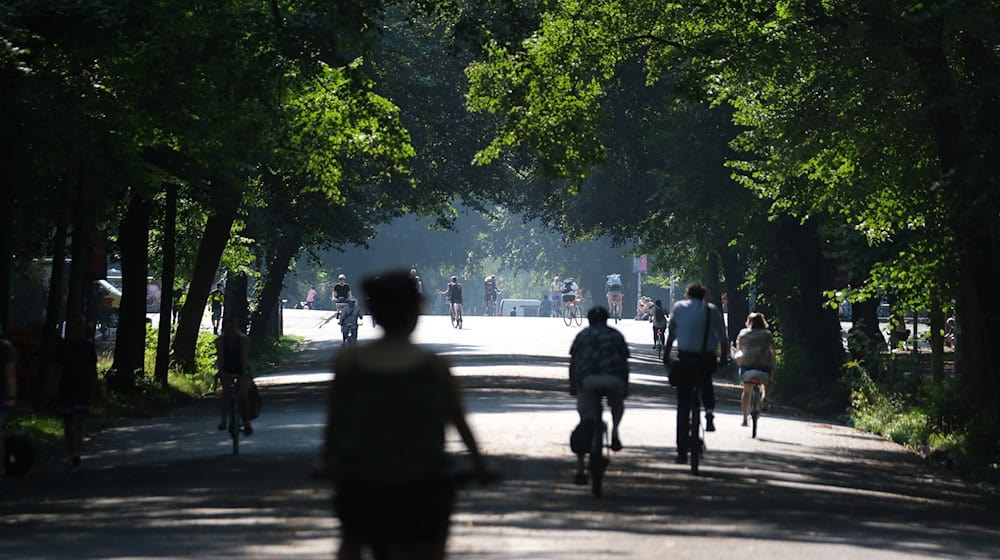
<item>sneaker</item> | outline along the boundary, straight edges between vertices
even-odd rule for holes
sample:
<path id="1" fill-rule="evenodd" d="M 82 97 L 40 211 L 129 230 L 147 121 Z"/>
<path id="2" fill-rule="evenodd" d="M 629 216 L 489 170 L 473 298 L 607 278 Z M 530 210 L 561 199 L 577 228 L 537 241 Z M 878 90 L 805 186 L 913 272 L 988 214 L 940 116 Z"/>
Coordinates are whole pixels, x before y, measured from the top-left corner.
<path id="1" fill-rule="evenodd" d="M 244 435 L 249 436 L 253 434 L 253 430 L 251 426 L 248 424 L 243 427 L 243 431 Z"/>
<path id="2" fill-rule="evenodd" d="M 227 423 L 225 422 L 220 422 L 220 424 L 218 426 L 218 430 L 221 431 L 225 431 L 227 427 Z"/>
<path id="3" fill-rule="evenodd" d="M 685 452 L 678 452 L 675 458 L 675 463 L 680 464 L 687 464 L 688 462 L 688 454 Z"/>
<path id="4" fill-rule="evenodd" d="M 747 427 L 748 425 L 748 421 L 746 417 L 744 417 L 741 424 L 742 427 Z"/>
<path id="5" fill-rule="evenodd" d="M 620 439 L 616 436 L 612 436 L 611 450 L 616 452 L 621 451 L 623 447 Z"/>
<path id="6" fill-rule="evenodd" d="M 706 416 L 706 429 L 705 427 L 706 432 L 715 432 L 716 430 L 714 423 L 714 414 L 708 413 Z"/>
<path id="7" fill-rule="evenodd" d="M 577 472 L 574 478 L 574 484 L 579 486 L 587 484 L 588 480 L 586 474 L 583 472 Z"/>

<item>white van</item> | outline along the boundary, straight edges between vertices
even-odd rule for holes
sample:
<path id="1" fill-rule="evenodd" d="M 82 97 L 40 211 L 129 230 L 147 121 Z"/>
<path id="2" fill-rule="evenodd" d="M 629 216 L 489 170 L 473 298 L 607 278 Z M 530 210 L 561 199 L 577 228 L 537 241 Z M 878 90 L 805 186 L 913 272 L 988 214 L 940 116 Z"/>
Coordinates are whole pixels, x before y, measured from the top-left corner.
<path id="1" fill-rule="evenodd" d="M 523 317 L 525 316 L 534 317 L 538 316 L 538 310 L 541 304 L 540 300 L 534 299 L 501 299 L 499 309 L 499 315 L 505 317 L 511 315 L 511 311 L 516 311 L 516 316 Z"/>

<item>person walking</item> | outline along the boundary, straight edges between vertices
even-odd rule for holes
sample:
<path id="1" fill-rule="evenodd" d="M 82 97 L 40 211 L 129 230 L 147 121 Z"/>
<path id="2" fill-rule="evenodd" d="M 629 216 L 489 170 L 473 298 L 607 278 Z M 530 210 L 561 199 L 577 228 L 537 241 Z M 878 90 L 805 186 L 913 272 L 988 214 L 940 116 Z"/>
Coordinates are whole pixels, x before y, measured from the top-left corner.
<path id="1" fill-rule="evenodd" d="M 210 292 L 208 299 L 211 311 L 211 321 L 213 330 L 213 334 L 218 335 L 219 333 L 220 322 L 222 318 L 225 295 L 224 292 L 224 285 L 221 281 L 216 284 L 216 288 Z"/>
<path id="2" fill-rule="evenodd" d="M 324 470 L 333 478 L 335 489 L 334 507 L 341 524 L 341 540 L 337 557 L 342 560 L 361 559 L 364 547 L 380 552 L 391 546 L 407 553 L 406 558 L 444 559 L 455 487 L 446 477 L 450 462 L 445 451 L 445 425 L 453 424 L 469 452 L 474 476 L 482 482 L 492 477 L 466 419 L 458 388 L 445 359 L 412 342 L 411 337 L 419 319 L 420 297 L 414 280 L 402 269 L 363 279 L 362 287 L 371 314 L 385 330 L 381 338 L 338 353 L 334 366 L 335 374 L 329 394 L 323 456 Z"/>
<path id="3" fill-rule="evenodd" d="M 624 413 L 624 401 L 628 393 L 629 366 L 628 361 L 630 353 L 624 338 L 619 331 L 607 325 L 609 314 L 606 308 L 598 306 L 589 310 L 587 316 L 590 325 L 577 334 L 570 348 L 570 365 L 569 370 L 570 394 L 577 396 L 577 408 L 580 420 L 576 433 L 591 434 L 590 430 L 598 428 L 594 424 L 596 413 L 600 406 L 602 397 L 606 397 L 612 414 L 611 448 L 615 451 L 623 449 L 619 434 L 619 426 Z M 577 451 L 577 469 L 574 479 L 574 484 L 581 485 L 588 483 L 584 468 L 586 452 Z M 583 425 L 588 427 L 577 433 Z M 590 438 L 581 438 L 588 442 Z"/>
<path id="4" fill-rule="evenodd" d="M 305 307 L 311 310 L 315 309 L 314 308 L 315 300 L 318 294 L 317 290 L 311 286 L 307 293 L 305 301 Z"/>
<path id="5" fill-rule="evenodd" d="M 687 286 L 684 299 L 677 302 L 671 311 L 668 323 L 668 334 L 664 349 L 664 366 L 670 377 L 670 384 L 678 389 L 676 442 L 677 448 L 676 463 L 687 463 L 688 450 L 688 435 L 693 387 L 698 386 L 706 415 L 705 431 L 715 431 L 714 418 L 715 397 L 711 374 L 716 370 L 716 356 L 714 348 L 719 347 L 719 364 L 727 363 L 729 359 L 729 346 L 724 321 L 717 307 L 705 301 L 706 289 L 701 284 L 693 283 Z M 676 340 L 678 353 L 675 360 L 671 355 L 671 347 Z"/>
<path id="6" fill-rule="evenodd" d="M 57 412 L 63 416 L 64 439 L 71 467 L 79 466 L 81 460 L 80 456 L 85 429 L 85 418 L 89 413 L 90 404 L 97 390 L 97 357 L 95 345 L 86 335 L 87 325 L 85 317 L 81 314 L 77 313 L 70 316 L 66 324 L 67 334 L 55 351 L 54 360 L 60 367 L 57 401 Z"/>

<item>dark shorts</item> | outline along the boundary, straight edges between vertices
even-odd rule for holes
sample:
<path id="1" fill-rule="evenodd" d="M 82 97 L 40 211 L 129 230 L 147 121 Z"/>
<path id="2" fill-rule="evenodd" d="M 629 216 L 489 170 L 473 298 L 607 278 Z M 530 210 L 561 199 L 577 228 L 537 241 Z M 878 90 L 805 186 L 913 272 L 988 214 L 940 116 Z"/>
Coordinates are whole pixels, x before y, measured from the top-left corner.
<path id="1" fill-rule="evenodd" d="M 575 294 L 562 294 L 562 300 L 565 304 L 565 302 L 570 302 L 575 301 L 576 297 Z"/>
<path id="2" fill-rule="evenodd" d="M 214 321 L 220 320 L 222 316 L 222 309 L 221 307 L 217 308 L 213 307 L 211 311 L 211 319 Z"/>
<path id="3" fill-rule="evenodd" d="M 400 541 L 413 540 L 417 541 L 446 538 L 448 531 L 455 495 L 454 486 L 444 481 L 437 480 L 392 484 L 355 480 L 344 480 L 338 486 L 334 500 L 336 513 L 344 528 L 361 534 L 370 539 L 376 539 L 387 536 Z"/>
<path id="4" fill-rule="evenodd" d="M 612 286 L 608 287 L 607 292 L 609 293 L 613 293 L 622 294 L 623 292 L 622 286 L 618 285 L 619 286 Z"/>
<path id="5" fill-rule="evenodd" d="M 450 301 L 451 304 L 462 304 L 463 302 L 461 297 L 457 298 L 451 298 Z"/>

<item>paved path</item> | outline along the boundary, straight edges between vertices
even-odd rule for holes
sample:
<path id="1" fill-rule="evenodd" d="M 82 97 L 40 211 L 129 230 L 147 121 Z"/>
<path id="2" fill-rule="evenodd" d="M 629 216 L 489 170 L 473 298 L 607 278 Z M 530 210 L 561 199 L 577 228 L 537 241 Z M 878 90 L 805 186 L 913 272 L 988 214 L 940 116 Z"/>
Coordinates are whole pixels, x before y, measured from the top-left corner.
<path id="1" fill-rule="evenodd" d="M 625 321 L 619 325 L 633 348 L 633 388 L 621 434 L 627 448 L 614 456 L 602 500 L 572 484 L 573 461 L 568 452 L 568 435 L 576 421 L 574 402 L 566 392 L 566 351 L 577 330 L 552 319 L 468 317 L 462 331 L 452 329 L 445 316 L 423 318 L 415 340 L 449 356 L 461 381 L 473 430 L 505 477 L 501 484 L 467 490 L 460 498 L 449 548 L 453 558 L 496 559 L 657 558 L 996 558 L 1000 553 L 1000 499 L 938 473 L 901 447 L 842 426 L 810 420 L 780 409 L 762 419 L 760 437 L 754 441 L 739 423 L 736 387 L 719 381 L 718 432 L 708 435 L 708 452 L 700 477 L 673 463 L 674 399 L 650 349 L 649 324 Z M 48 462 L 23 481 L 6 480 L 0 488 L 0 559 L 82 558 L 121 559 L 172 558 L 329 558 L 336 544 L 336 524 L 329 513 L 329 489 L 308 475 L 320 443 L 324 389 L 337 334 L 333 324 L 317 327 L 324 312 L 286 311 L 286 330 L 312 339 L 296 368 L 265 375 L 265 412 L 238 457 L 231 456 L 227 437 L 215 430 L 217 403 L 200 402 L 153 421 L 137 421 L 100 433 L 87 443 L 83 466 L 72 471 L 58 462 Z M 362 341 L 379 333 L 366 324 L 361 330 Z"/>

